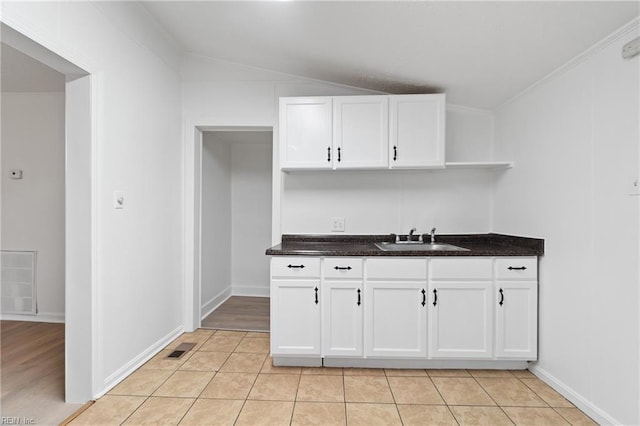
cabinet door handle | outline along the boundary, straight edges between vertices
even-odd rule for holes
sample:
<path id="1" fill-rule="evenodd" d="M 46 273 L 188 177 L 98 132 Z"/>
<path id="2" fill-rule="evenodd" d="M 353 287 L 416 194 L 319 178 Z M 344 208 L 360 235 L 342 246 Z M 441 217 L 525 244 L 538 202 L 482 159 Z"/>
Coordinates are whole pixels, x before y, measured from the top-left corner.
<path id="1" fill-rule="evenodd" d="M 331 147 L 328 147 L 327 150 L 327 161 L 330 162 L 331 160 Z"/>
<path id="2" fill-rule="evenodd" d="M 319 303 L 318 296 L 318 287 L 315 287 L 314 292 L 315 290 L 315 304 L 318 304 Z"/>
<path id="3" fill-rule="evenodd" d="M 422 294 L 422 300 L 421 305 L 424 306 L 425 306 L 426 302 L 426 290 L 424 289 L 423 288 L 421 292 Z"/>
<path id="4" fill-rule="evenodd" d="M 504 302 L 504 296 L 503 289 L 501 288 L 499 289 L 500 297 L 501 297 L 500 300 L 499 305 L 502 306 Z"/>
<path id="5" fill-rule="evenodd" d="M 393 146 L 393 161 L 396 161 L 397 159 L 397 146 Z"/>
<path id="6" fill-rule="evenodd" d="M 434 289 L 433 291 L 434 297 L 433 306 L 436 306 L 437 304 L 438 297 L 437 294 L 437 289 Z"/>
<path id="7" fill-rule="evenodd" d="M 361 304 L 361 290 L 359 289 L 357 289 L 357 305 L 360 306 Z"/>
<path id="8" fill-rule="evenodd" d="M 302 264 L 300 265 L 294 265 L 290 264 L 286 266 L 291 269 L 302 269 L 306 266 Z"/>
<path id="9" fill-rule="evenodd" d="M 338 154 L 337 161 L 340 162 L 341 160 L 341 147 L 338 147 L 337 150 Z"/>
<path id="10" fill-rule="evenodd" d="M 350 270 L 353 269 L 349 266 L 345 267 L 335 266 L 334 269 L 337 270 Z"/>
<path id="11" fill-rule="evenodd" d="M 506 269 L 511 270 L 525 270 L 528 269 L 524 266 L 518 267 L 514 267 L 510 266 Z"/>

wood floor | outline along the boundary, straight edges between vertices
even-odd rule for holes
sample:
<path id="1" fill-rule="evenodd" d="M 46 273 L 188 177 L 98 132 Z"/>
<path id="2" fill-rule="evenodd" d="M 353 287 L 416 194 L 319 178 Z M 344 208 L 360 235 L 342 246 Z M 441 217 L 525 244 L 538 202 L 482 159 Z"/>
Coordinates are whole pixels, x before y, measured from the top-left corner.
<path id="1" fill-rule="evenodd" d="M 64 380 L 65 366 L 64 324 L 15 321 L 0 321 L 0 353 L 1 361 L 0 376 L 1 390 L 0 411 L 3 418 L 12 417 L 19 417 L 22 425 L 26 423 L 26 419 L 32 420 L 36 424 L 58 424 L 83 405 L 81 404 L 65 404 L 64 399 Z"/>
<path id="2" fill-rule="evenodd" d="M 254 331 L 269 331 L 270 325 L 270 299 L 265 297 L 254 297 L 232 296 L 209 315 L 202 320 L 202 328 L 225 330 Z"/>

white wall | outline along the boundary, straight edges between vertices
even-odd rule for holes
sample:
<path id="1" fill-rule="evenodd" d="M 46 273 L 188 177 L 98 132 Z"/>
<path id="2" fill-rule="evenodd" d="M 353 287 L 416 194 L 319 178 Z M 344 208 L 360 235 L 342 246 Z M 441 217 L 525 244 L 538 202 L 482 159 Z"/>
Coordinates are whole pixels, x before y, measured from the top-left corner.
<path id="1" fill-rule="evenodd" d="M 629 196 L 631 182 L 639 175 L 639 56 L 627 61 L 621 58 L 621 45 L 638 36 L 637 21 L 634 29 L 597 51 L 580 63 L 551 78 L 499 109 L 496 115 L 496 156 L 515 161 L 516 167 L 498 183 L 495 195 L 495 231 L 545 238 L 545 254 L 540 263 L 539 358 L 536 371 L 568 395 L 600 423 L 640 424 L 639 401 L 640 356 L 639 301 L 639 196 Z"/>
<path id="2" fill-rule="evenodd" d="M 374 233 L 407 232 L 413 226 L 426 233 L 435 225 L 439 232 L 488 232 L 491 227 L 491 208 L 492 186 L 497 172 L 477 171 L 392 172 L 289 173 L 285 174 L 276 169 L 273 173 L 274 231 L 272 243 L 280 242 L 280 233 L 330 233 L 330 218 L 334 216 L 345 217 L 347 233 Z M 237 125 L 273 126 L 277 139 L 277 123 L 278 97 L 283 96 L 310 96 L 372 94 L 369 91 L 310 80 L 187 54 L 182 63 L 184 117 L 215 125 Z M 490 161 L 493 137 L 493 116 L 487 111 L 450 105 L 447 109 L 447 161 Z"/>
<path id="3" fill-rule="evenodd" d="M 411 228 L 416 227 L 419 233 L 427 233 L 435 226 L 438 233 L 482 233 L 491 231 L 491 211 L 493 186 L 497 176 L 508 171 L 468 170 L 449 169 L 426 171 L 328 172 L 291 172 L 283 175 L 282 217 L 282 233 L 331 234 L 331 217 L 345 217 L 345 233 L 356 234 L 367 234 L 408 233 Z M 448 104 L 446 132 L 447 161 L 491 161 L 493 137 L 493 115 L 486 111 Z"/>
<path id="4" fill-rule="evenodd" d="M 232 233 L 231 249 L 232 253 L 231 273 L 232 277 L 232 293 L 236 295 L 259 296 L 269 296 L 269 259 L 265 254 L 265 250 L 271 244 L 272 166 L 272 132 L 252 132 L 243 134 L 248 138 L 243 142 L 232 143 L 232 221 L 231 225 Z"/>
<path id="5" fill-rule="evenodd" d="M 496 172 L 484 171 L 447 170 L 441 171 L 404 172 L 400 171 L 388 172 L 288 173 L 284 178 L 284 192 L 282 210 L 282 233 L 324 234 L 331 233 L 331 217 L 345 217 L 345 234 L 369 234 L 408 233 L 411 228 L 416 227 L 419 233 L 428 233 L 433 226 L 437 227 L 437 233 L 477 233 L 490 232 L 491 192 Z"/>
<path id="6" fill-rule="evenodd" d="M 2 95 L 1 115 L 2 167 L 2 214 L 2 250 L 37 251 L 37 291 L 38 317 L 43 320 L 64 321 L 65 275 L 64 265 L 65 231 L 65 125 L 65 93 L 4 93 Z M 10 169 L 21 169 L 24 177 L 19 180 L 9 179 Z"/>
<path id="7" fill-rule="evenodd" d="M 202 166 L 202 212 L 201 221 L 202 225 L 201 294 L 201 318 L 207 315 L 231 294 L 231 252 L 228 248 L 232 245 L 231 168 L 231 145 L 225 141 L 220 139 L 215 132 L 203 132 Z"/>
<path id="8" fill-rule="evenodd" d="M 95 353 L 85 355 L 94 358 L 94 396 L 100 395 L 182 330 L 182 145 L 180 123 L 180 83 L 178 50 L 157 27 L 139 3 L 61 2 L 2 2 L 1 18 L 4 23 L 93 74 L 92 117 L 93 144 L 93 228 L 94 232 L 93 277 L 92 289 L 95 324 L 84 325 L 94 327 Z M 125 193 L 125 209 L 113 210 L 113 194 L 116 189 Z"/>

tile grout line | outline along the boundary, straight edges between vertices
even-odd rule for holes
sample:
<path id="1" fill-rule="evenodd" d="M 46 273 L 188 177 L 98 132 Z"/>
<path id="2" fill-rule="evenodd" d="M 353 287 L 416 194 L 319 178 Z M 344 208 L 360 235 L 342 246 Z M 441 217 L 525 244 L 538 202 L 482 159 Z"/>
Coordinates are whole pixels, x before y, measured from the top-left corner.
<path id="1" fill-rule="evenodd" d="M 447 408 L 447 409 L 454 420 L 458 426 L 460 426 L 460 423 L 457 418 L 453 412 L 453 411 L 444 397 L 433 380 L 433 379 L 427 370 L 425 368 L 425 371 L 429 380 L 444 403 Z M 465 371 L 469 372 L 465 368 L 464 372 Z"/>
<path id="2" fill-rule="evenodd" d="M 344 369 L 342 369 L 341 372 L 343 392 L 344 407 L 345 421 L 345 425 L 348 426 L 349 422 L 348 417 L 347 403 L 346 392 L 346 386 L 344 378 Z"/>
<path id="3" fill-rule="evenodd" d="M 302 374 L 302 369 L 300 369 L 300 373 L 298 376 L 298 382 L 296 387 L 296 391 L 294 397 L 292 410 L 290 418 L 289 425 L 292 425 L 293 421 L 293 418 L 298 400 L 297 399 L 301 380 Z M 269 354 L 267 354 L 267 359 L 269 358 Z"/>
<path id="4" fill-rule="evenodd" d="M 515 425 L 516 423 L 508 414 L 504 409 L 503 406 L 498 403 L 493 397 L 482 385 L 473 374 L 470 373 L 471 376 L 481 388 L 489 397 L 503 413 L 511 423 Z"/>
<path id="5" fill-rule="evenodd" d="M 388 387 L 393 400 L 396 411 L 400 420 L 401 424 L 404 424 L 398 405 L 393 389 L 389 381 L 389 378 L 386 373 L 386 370 L 383 369 L 383 373 Z"/>
<path id="6" fill-rule="evenodd" d="M 178 371 L 179 366 L 178 365 L 175 370 L 172 370 L 172 373 L 154 389 L 150 393 L 149 395 L 145 396 L 145 398 L 140 405 L 139 405 L 119 424 L 122 425 L 133 416 L 133 414 L 137 412 L 153 395 L 163 385 Z M 127 378 L 136 372 L 140 370 L 141 366 L 129 376 Z M 151 370 L 164 371 L 161 369 L 148 369 Z M 162 353 L 166 348 L 166 347 L 161 350 L 158 354 Z M 121 395 L 124 396 L 130 397 L 134 395 Z M 152 360 L 146 361 L 148 362 Z"/>

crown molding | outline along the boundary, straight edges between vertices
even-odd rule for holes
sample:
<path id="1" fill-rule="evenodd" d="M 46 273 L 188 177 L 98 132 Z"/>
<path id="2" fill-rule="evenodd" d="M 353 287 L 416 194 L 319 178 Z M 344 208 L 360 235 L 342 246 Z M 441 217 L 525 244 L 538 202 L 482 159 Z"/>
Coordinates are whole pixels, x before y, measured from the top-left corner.
<path id="1" fill-rule="evenodd" d="M 507 106 L 539 86 L 547 82 L 559 77 L 592 57 L 602 50 L 634 31 L 640 29 L 640 17 L 637 17 L 632 20 L 573 58 L 529 86 L 508 99 L 493 109 L 496 112 Z"/>

